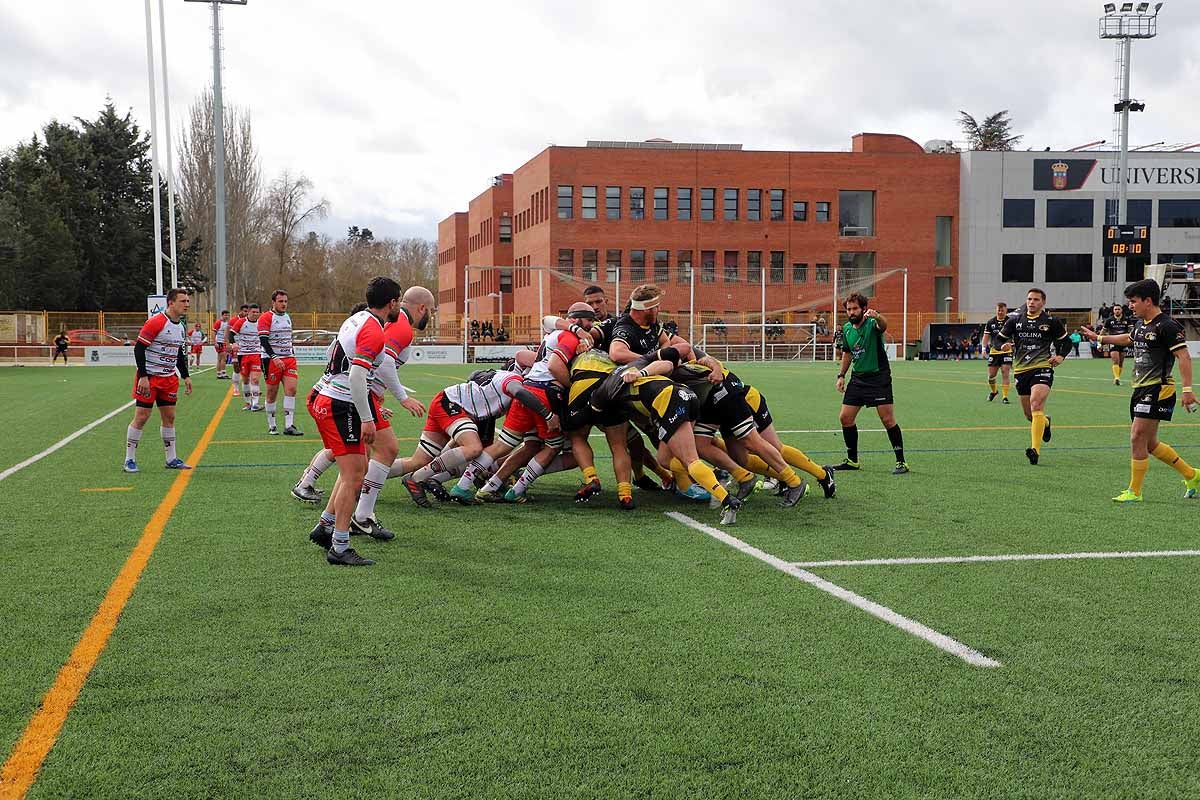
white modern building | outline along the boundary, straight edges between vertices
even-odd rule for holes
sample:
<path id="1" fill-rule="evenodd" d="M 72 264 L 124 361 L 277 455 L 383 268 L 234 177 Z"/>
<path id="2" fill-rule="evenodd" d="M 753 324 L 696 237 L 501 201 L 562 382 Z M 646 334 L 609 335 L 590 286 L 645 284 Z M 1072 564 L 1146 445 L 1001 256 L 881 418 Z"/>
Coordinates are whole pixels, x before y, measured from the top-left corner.
<path id="1" fill-rule="evenodd" d="M 958 308 L 973 320 L 992 314 L 996 300 L 1019 303 L 1032 285 L 1046 290 L 1050 307 L 1058 311 L 1086 311 L 1118 298 L 1126 283 L 1142 278 L 1146 263 L 1200 263 L 1200 152 L 1130 152 L 1128 182 L 1129 212 L 1120 223 L 1147 227 L 1150 241 L 1126 258 L 1105 258 L 1103 251 L 1104 224 L 1116 224 L 1118 160 L 1112 151 L 1058 152 L 975 151 L 961 154 L 960 185 L 960 267 Z"/>

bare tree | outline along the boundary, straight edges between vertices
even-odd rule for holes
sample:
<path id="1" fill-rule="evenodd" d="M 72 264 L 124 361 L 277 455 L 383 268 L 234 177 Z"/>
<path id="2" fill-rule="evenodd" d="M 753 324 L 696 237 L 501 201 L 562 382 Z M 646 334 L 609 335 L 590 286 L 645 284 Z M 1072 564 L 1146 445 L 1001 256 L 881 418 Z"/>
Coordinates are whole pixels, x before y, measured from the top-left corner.
<path id="1" fill-rule="evenodd" d="M 250 297 L 258 282 L 259 247 L 262 236 L 259 208 L 262 191 L 262 181 L 248 110 L 230 105 L 225 111 L 226 213 L 226 246 L 229 290 L 234 299 Z M 201 263 L 210 282 L 215 282 L 214 215 L 215 189 L 213 171 L 214 148 L 213 95 L 212 90 L 205 90 L 190 107 L 188 119 L 181 131 L 179 161 L 179 194 L 181 210 L 187 228 L 202 240 Z"/>
<path id="2" fill-rule="evenodd" d="M 312 203 L 309 197 L 313 187 L 311 181 L 302 174 L 296 175 L 286 170 L 268 187 L 263 205 L 263 223 L 266 241 L 271 257 L 272 279 L 279 285 L 284 285 L 290 271 L 295 271 L 296 248 L 304 225 L 325 217 L 328 213 L 328 203 L 324 198 Z"/>

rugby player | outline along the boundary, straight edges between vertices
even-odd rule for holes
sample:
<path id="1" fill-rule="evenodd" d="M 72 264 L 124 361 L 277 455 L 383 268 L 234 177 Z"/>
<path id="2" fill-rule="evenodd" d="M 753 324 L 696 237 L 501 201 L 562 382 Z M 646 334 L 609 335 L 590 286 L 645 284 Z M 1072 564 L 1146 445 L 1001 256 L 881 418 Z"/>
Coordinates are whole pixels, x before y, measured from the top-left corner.
<path id="1" fill-rule="evenodd" d="M 205 339 L 205 335 L 201 328 L 201 323 L 196 321 L 193 328 L 188 335 L 188 339 L 191 346 L 191 354 L 194 359 L 192 366 L 199 368 L 203 350 L 203 346 Z"/>
<path id="2" fill-rule="evenodd" d="M 70 338 L 63 329 L 54 339 L 55 350 L 52 356 L 52 365 L 56 362 L 59 355 L 63 357 L 65 366 L 68 362 L 68 348 L 70 344 Z"/>
<path id="3" fill-rule="evenodd" d="M 400 303 L 400 285 L 390 278 L 376 277 L 368 284 L 366 296 L 368 309 L 351 316 L 341 326 L 324 374 L 308 398 L 308 411 L 315 420 L 323 442 L 333 453 L 339 472 L 327 506 L 319 522 L 310 534 L 310 540 L 327 547 L 327 562 L 333 565 L 366 566 L 375 562 L 358 555 L 349 545 L 351 522 L 367 470 L 366 448 L 375 442 L 378 407 L 369 389 L 370 373 L 381 364 L 385 354 L 384 325 L 397 319 Z"/>
<path id="4" fill-rule="evenodd" d="M 234 354 L 238 361 L 240 374 L 243 385 L 243 395 L 248 399 L 241 410 L 255 412 L 262 410 L 260 404 L 261 394 L 260 377 L 262 368 L 261 359 L 261 344 L 257 326 L 260 310 L 257 303 L 250 303 L 247 308 L 247 315 L 234 320 L 230 326 L 230 333 L 233 338 Z"/>
<path id="5" fill-rule="evenodd" d="M 1120 385 L 1120 380 L 1124 358 L 1125 347 L 1118 344 L 1110 344 L 1121 336 L 1130 332 L 1133 326 L 1124 312 L 1124 305 L 1114 304 L 1111 316 L 1102 321 L 1101 330 L 1110 343 L 1108 347 L 1108 353 L 1112 366 L 1114 385 Z"/>
<path id="6" fill-rule="evenodd" d="M 224 340 L 227 346 L 226 359 L 226 364 L 232 364 L 234 368 L 232 379 L 234 397 L 240 396 L 240 392 L 242 380 L 241 375 L 241 361 L 237 351 L 235 332 L 232 328 L 232 324 L 238 319 L 244 319 L 248 315 L 249 305 L 244 303 L 240 307 L 238 315 L 225 330 Z"/>
<path id="7" fill-rule="evenodd" d="M 227 338 L 230 322 L 228 310 L 222 310 L 219 318 L 213 322 L 213 340 L 217 355 L 217 373 L 215 377 L 219 380 L 228 379 L 226 368 L 227 362 Z M 235 384 L 235 394 L 237 388 Z"/>
<path id="8" fill-rule="evenodd" d="M 257 329 L 262 355 L 261 370 L 266 375 L 267 395 L 265 404 L 269 436 L 280 434 L 276 425 L 276 402 L 281 382 L 284 390 L 283 404 L 285 417 L 284 435 L 301 437 L 304 433 L 294 426 L 296 388 L 298 379 L 298 369 L 293 347 L 292 320 L 287 312 L 288 294 L 283 289 L 272 292 L 272 307 L 260 316 L 257 322 Z"/>
<path id="9" fill-rule="evenodd" d="M 1005 352 L 999 349 L 998 336 L 1008 318 L 1007 304 L 1003 302 L 996 302 L 996 315 L 985 323 L 982 344 L 983 351 L 987 353 L 988 367 L 989 402 L 993 401 L 997 395 L 996 382 L 996 375 L 998 371 L 1002 373 L 1002 404 L 1009 404 L 1010 380 L 1013 359 L 1011 352 Z"/>
<path id="10" fill-rule="evenodd" d="M 134 349 L 136 368 L 135 386 L 132 395 L 135 405 L 134 419 L 127 429 L 125 472 L 137 474 L 136 451 L 152 409 L 158 407 L 167 469 L 191 469 L 176 453 L 175 411 L 180 377 L 184 380 L 186 394 L 191 395 L 192 388 L 185 345 L 185 329 L 181 321 L 191 305 L 188 290 L 173 288 L 168 291 L 165 309 L 150 317 L 140 330 Z"/>
<path id="11" fill-rule="evenodd" d="M 848 456 L 834 469 L 857 470 L 861 468 L 858 458 L 858 431 L 855 419 L 863 406 L 874 407 L 888 435 L 896 460 L 892 475 L 910 472 L 904 457 L 902 432 L 895 419 L 891 374 L 882 335 L 887 329 L 887 320 L 875 310 L 868 308 L 868 299 L 860 293 L 851 293 L 843 303 L 848 319 L 842 330 L 842 357 L 836 383 L 837 392 L 844 394 L 839 417 Z M 853 368 L 848 384 L 845 376 Z"/>
<path id="12" fill-rule="evenodd" d="M 1177 395 L 1173 375 L 1174 364 L 1177 360 L 1184 385 L 1181 390 L 1184 407 L 1191 414 L 1198 406 L 1192 385 L 1192 364 L 1183 327 L 1160 309 L 1161 290 L 1153 279 L 1145 279 L 1129 285 L 1124 291 L 1137 322 L 1130 333 L 1111 334 L 1106 331 L 1098 333 L 1085 326 L 1082 330 L 1085 336 L 1101 345 L 1133 346 L 1133 391 L 1130 405 L 1131 427 L 1131 480 L 1129 486 L 1112 500 L 1118 503 L 1143 502 L 1142 488 L 1151 455 L 1176 470 L 1184 480 L 1184 498 L 1196 498 L 1200 487 L 1200 471 L 1192 467 L 1170 446 L 1158 439 L 1160 421 L 1169 421 L 1173 414 Z"/>
<path id="13" fill-rule="evenodd" d="M 1027 294 L 1025 313 L 1010 317 L 998 335 L 1002 342 L 1002 351 L 1014 353 L 1017 389 L 1026 418 L 1031 422 L 1031 447 L 1025 451 L 1031 466 L 1039 463 L 1041 444 L 1051 440 L 1051 419 L 1044 410 L 1054 379 L 1054 368 L 1063 362 L 1072 345 L 1068 334 L 1062 322 L 1045 311 L 1046 293 L 1038 288 L 1031 288 Z"/>

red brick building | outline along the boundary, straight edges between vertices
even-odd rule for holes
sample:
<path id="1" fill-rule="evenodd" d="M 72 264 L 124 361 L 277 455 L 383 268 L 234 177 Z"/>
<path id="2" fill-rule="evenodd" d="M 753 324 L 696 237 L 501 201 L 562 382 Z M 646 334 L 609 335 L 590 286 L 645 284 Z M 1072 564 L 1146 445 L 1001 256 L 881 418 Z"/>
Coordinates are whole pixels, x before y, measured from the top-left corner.
<path id="1" fill-rule="evenodd" d="M 443 325 L 463 315 L 464 266 L 512 268 L 470 271 L 471 318 L 495 321 L 502 301 L 505 322 L 520 337 L 544 313 L 561 313 L 591 282 L 607 286 L 611 304 L 618 292 L 623 304 L 633 286 L 653 281 L 667 291 L 662 309 L 688 331 L 689 279 L 695 277 L 695 309 L 703 321 L 756 322 L 764 294 L 768 320 L 808 322 L 815 311 L 830 312 L 835 271 L 841 289 L 879 281 L 868 290 L 881 310 L 900 312 L 904 282 L 895 268 L 909 269 L 909 313 L 955 310 L 958 256 L 959 155 L 927 153 L 911 139 L 891 134 L 858 134 L 850 152 L 742 151 L 739 145 L 678 144 L 657 140 L 641 143 L 591 142 L 585 147 L 548 147 L 513 173 L 496 176 L 493 186 L 439 224 L 439 312 Z"/>

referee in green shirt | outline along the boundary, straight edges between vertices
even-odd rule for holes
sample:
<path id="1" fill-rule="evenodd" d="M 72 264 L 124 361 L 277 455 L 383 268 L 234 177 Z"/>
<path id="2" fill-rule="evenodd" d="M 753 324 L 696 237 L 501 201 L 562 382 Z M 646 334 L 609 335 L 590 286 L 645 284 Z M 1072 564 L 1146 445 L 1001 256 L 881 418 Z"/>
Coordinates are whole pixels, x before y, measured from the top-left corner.
<path id="1" fill-rule="evenodd" d="M 904 457 L 902 433 L 894 414 L 891 374 L 883 340 L 887 320 L 874 309 L 868 309 L 868 299 L 860 293 L 852 293 L 842 304 L 849 320 L 842 329 L 841 360 L 836 387 L 844 395 L 840 413 L 840 421 L 847 452 L 846 459 L 834 469 L 845 470 L 859 470 L 857 417 L 862 406 L 874 407 L 886 430 L 896 456 L 896 465 L 891 474 L 897 475 L 910 472 Z M 846 378 L 848 371 L 851 375 L 848 384 Z"/>

